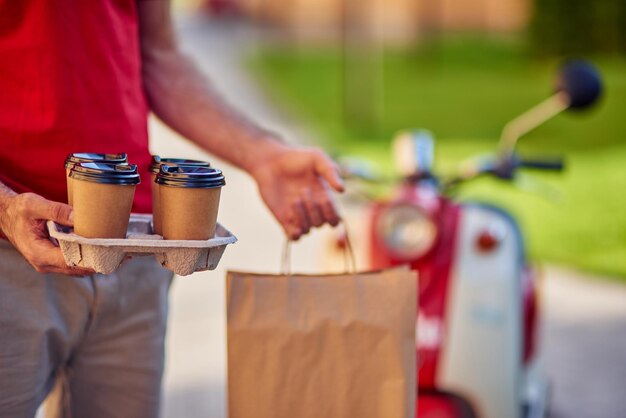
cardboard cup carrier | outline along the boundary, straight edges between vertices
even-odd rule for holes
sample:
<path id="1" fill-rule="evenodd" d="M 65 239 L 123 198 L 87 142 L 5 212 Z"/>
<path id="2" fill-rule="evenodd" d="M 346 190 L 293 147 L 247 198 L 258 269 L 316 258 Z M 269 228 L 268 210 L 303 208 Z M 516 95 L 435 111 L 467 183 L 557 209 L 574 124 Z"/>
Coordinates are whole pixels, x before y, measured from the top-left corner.
<path id="1" fill-rule="evenodd" d="M 126 238 L 136 185 L 141 181 L 136 165 L 99 163 L 77 163 L 71 169 L 69 175 L 73 185 L 74 229 L 75 233 L 86 238 Z"/>
<path id="2" fill-rule="evenodd" d="M 158 161 L 162 173 L 154 174 L 159 206 L 164 205 L 163 212 L 166 216 L 164 237 L 154 231 L 155 222 L 152 215 L 131 214 L 135 187 L 140 181 L 137 166 L 128 164 L 125 154 L 71 154 L 65 162 L 68 173 L 68 193 L 74 207 L 74 229 L 48 221 L 47 226 L 51 239 L 60 245 L 66 263 L 70 266 L 78 266 L 92 269 L 98 273 L 109 274 L 115 271 L 127 256 L 154 255 L 161 265 L 179 275 L 188 275 L 198 271 L 211 270 L 216 268 L 227 245 L 235 243 L 237 239 L 232 233 L 216 222 L 221 188 L 226 184 L 221 171 L 209 167 L 208 163 L 194 160 L 164 159 L 165 165 Z M 93 161 L 77 161 L 88 157 Z M 186 166 L 173 167 L 178 163 Z M 165 190 L 161 198 L 160 189 Z"/>
<path id="3" fill-rule="evenodd" d="M 161 236 L 152 234 L 152 215 L 131 214 L 127 235 L 126 239 L 86 238 L 73 233 L 71 228 L 48 221 L 48 230 L 52 238 L 56 240 L 61 248 L 65 261 L 70 266 L 78 266 L 92 269 L 98 273 L 109 274 L 115 271 L 127 256 L 154 255 L 161 265 L 179 275 L 184 276 L 199 271 L 212 270 L 217 267 L 227 245 L 235 243 L 238 239 L 229 231 L 218 223 L 215 238 L 203 241 L 175 240 L 164 240 Z"/>
<path id="4" fill-rule="evenodd" d="M 206 167 L 210 167 L 209 163 L 204 161 L 175 158 L 162 158 L 155 154 L 152 158 L 151 164 L 149 169 L 151 174 L 151 189 L 152 197 L 153 219 L 153 230 L 155 234 L 162 235 L 160 202 L 159 191 L 160 187 L 155 181 L 158 173 L 163 165 L 172 166 L 178 165 Z"/>
<path id="5" fill-rule="evenodd" d="M 111 154 L 99 153 L 74 153 L 67 156 L 65 161 L 65 165 L 67 184 L 68 203 L 71 207 L 73 204 L 73 180 L 69 175 L 71 170 L 76 164 L 83 163 L 94 162 L 116 164 L 125 164 L 128 162 L 126 153 Z"/>
<path id="6" fill-rule="evenodd" d="M 215 234 L 221 189 L 225 184 L 224 176 L 220 170 L 209 167 L 187 166 L 171 166 L 163 165 L 156 178 L 159 189 L 160 210 L 162 215 L 161 224 L 163 238 L 170 240 L 205 240 L 213 238 Z"/>

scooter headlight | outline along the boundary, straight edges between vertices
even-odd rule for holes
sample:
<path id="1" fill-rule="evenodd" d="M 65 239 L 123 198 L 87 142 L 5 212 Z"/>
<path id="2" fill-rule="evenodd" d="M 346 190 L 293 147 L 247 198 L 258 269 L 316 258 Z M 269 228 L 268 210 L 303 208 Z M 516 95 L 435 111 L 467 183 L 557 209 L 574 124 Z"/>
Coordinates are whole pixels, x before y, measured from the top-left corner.
<path id="1" fill-rule="evenodd" d="M 437 235 L 437 228 L 429 216 L 421 210 L 413 206 L 403 205 L 398 206 L 393 206 L 385 210 L 380 217 L 378 223 L 379 233 L 388 249 L 396 256 L 400 258 L 411 259 L 417 258 L 428 252 L 434 243 Z"/>

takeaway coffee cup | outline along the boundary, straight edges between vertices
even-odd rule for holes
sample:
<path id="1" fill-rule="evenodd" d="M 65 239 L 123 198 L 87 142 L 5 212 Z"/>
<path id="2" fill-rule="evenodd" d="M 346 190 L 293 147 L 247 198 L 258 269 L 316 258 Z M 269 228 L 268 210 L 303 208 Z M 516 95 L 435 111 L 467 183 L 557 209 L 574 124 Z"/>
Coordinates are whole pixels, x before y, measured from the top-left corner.
<path id="1" fill-rule="evenodd" d="M 69 176 L 70 171 L 74 165 L 78 163 L 97 162 L 101 162 L 113 164 L 122 164 L 127 163 L 127 155 L 124 153 L 114 154 L 92 153 L 72 153 L 74 154 L 69 154 L 65 161 L 67 184 L 68 204 L 73 205 L 73 192 L 72 194 L 73 187 L 72 180 Z"/>
<path id="2" fill-rule="evenodd" d="M 77 163 L 72 168 L 69 175 L 73 183 L 74 233 L 89 238 L 125 238 L 127 231 L 136 185 L 140 183 L 140 178 L 136 165 L 91 162 L 89 163 Z"/>
<path id="3" fill-rule="evenodd" d="M 166 165 L 170 166 L 177 165 L 195 166 L 204 167 L 210 167 L 209 163 L 204 161 L 184 159 L 174 158 L 162 158 L 158 155 L 154 155 L 149 169 L 151 174 L 151 189 L 153 213 L 153 232 L 158 235 L 162 235 L 160 202 L 159 195 L 159 185 L 155 182 L 157 174 L 159 173 L 161 166 Z"/>
<path id="4" fill-rule="evenodd" d="M 162 234 L 165 239 L 190 240 L 206 240 L 214 237 L 215 233 L 221 188 L 225 185 L 225 180 L 221 171 L 211 167 L 183 166 L 162 166 L 155 181 L 159 186 Z"/>

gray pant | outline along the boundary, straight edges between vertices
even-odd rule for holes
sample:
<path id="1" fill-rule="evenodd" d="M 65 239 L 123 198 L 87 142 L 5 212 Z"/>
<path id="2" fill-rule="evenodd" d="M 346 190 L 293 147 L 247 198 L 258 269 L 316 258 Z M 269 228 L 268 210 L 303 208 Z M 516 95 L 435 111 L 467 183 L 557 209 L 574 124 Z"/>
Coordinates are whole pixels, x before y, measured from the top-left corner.
<path id="1" fill-rule="evenodd" d="M 159 411 L 160 386 L 163 369 L 168 290 L 173 274 L 164 269 L 151 257 L 136 257 L 123 263 L 119 270 L 111 275 L 96 275 L 76 278 L 57 274 L 38 274 L 7 241 L 0 240 L 0 418 L 31 418 L 51 390 L 57 377 L 62 376 L 63 397 L 54 415 L 78 418 L 157 418 Z"/>

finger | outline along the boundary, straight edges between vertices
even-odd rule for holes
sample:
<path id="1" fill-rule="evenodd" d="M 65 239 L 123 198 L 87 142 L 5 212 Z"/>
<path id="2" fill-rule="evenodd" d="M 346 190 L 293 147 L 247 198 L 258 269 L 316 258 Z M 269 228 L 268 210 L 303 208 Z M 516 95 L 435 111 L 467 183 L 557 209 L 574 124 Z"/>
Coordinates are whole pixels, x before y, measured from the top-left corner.
<path id="1" fill-rule="evenodd" d="M 299 228 L 295 227 L 297 223 L 294 218 L 293 211 L 288 206 L 282 210 L 275 212 L 276 218 L 281 226 L 286 236 L 291 240 L 297 240 L 301 234 L 300 233 Z"/>
<path id="2" fill-rule="evenodd" d="M 328 186 L 325 185 L 324 187 L 319 189 L 315 194 L 315 199 L 317 207 L 323 218 L 323 222 L 328 223 L 332 226 L 336 226 L 340 222 L 341 218 L 334 199 L 333 198 L 328 189 Z"/>
<path id="3" fill-rule="evenodd" d="M 343 192 L 345 189 L 344 185 L 340 177 L 338 168 L 335 164 L 327 155 L 322 152 L 318 153 L 315 162 L 315 167 L 316 173 L 326 180 L 331 187 L 338 192 Z"/>
<path id="4" fill-rule="evenodd" d="M 33 198 L 28 203 L 30 212 L 36 219 L 51 220 L 63 225 L 69 226 L 73 226 L 73 211 L 71 206 L 59 202 L 55 202 L 47 200 L 38 196 L 37 198 Z"/>
<path id="5" fill-rule="evenodd" d="M 296 226 L 299 228 L 301 235 L 308 233 L 311 227 L 311 221 L 307 213 L 305 205 L 303 201 L 298 200 L 293 203 L 294 217 L 295 222 L 296 220 Z"/>
<path id="6" fill-rule="evenodd" d="M 284 231 L 289 240 L 297 241 L 301 236 L 302 232 L 301 230 L 294 221 L 289 221 L 287 222 L 282 224 L 283 228 Z"/>
<path id="7" fill-rule="evenodd" d="M 308 231 L 309 227 L 307 217 L 302 204 L 299 200 L 292 203 L 289 209 L 289 213 L 283 226 L 286 233 L 291 240 L 297 240 Z"/>
<path id="8" fill-rule="evenodd" d="M 45 259 L 41 260 L 45 267 L 51 268 L 68 269 L 69 267 L 65 261 L 61 249 L 52 245 L 52 248 L 48 248 L 45 253 Z M 44 247 L 44 245 L 41 246 Z"/>
<path id="9" fill-rule="evenodd" d="M 290 240 L 295 241 L 299 240 L 299 239 L 302 235 L 302 234 L 301 230 L 297 227 L 296 227 L 289 225 L 288 226 L 284 228 L 286 234 Z"/>
<path id="10" fill-rule="evenodd" d="M 323 214 L 325 222 L 326 222 L 332 226 L 336 226 L 340 223 L 341 219 L 336 206 L 332 199 L 328 199 L 319 204 L 320 209 Z"/>
<path id="11" fill-rule="evenodd" d="M 90 269 L 86 269 L 81 267 L 71 267 L 66 265 L 65 267 L 60 267 L 56 266 L 47 266 L 40 268 L 40 271 L 47 273 L 54 273 L 67 275 L 80 277 L 83 276 L 89 276 L 95 274 L 96 272 Z"/>
<path id="12" fill-rule="evenodd" d="M 61 249 L 52 244 L 50 241 L 44 239 L 34 241 L 32 248 L 35 252 L 36 256 L 32 257 L 29 261 L 38 271 L 45 272 L 50 272 L 78 276 L 82 276 L 94 274 L 95 270 L 78 267 L 71 267 L 67 265 L 63 256 Z"/>
<path id="13" fill-rule="evenodd" d="M 74 268 L 68 267 L 64 268 L 52 267 L 47 267 L 39 270 L 40 273 L 50 273 L 59 274 L 77 277 L 81 277 L 88 276 L 94 274 L 92 271 L 78 268 Z"/>
<path id="14" fill-rule="evenodd" d="M 318 205 L 319 198 L 315 196 L 309 190 L 305 195 L 303 200 L 306 212 L 311 225 L 315 227 L 318 227 L 324 224 L 324 218 L 321 210 Z"/>

